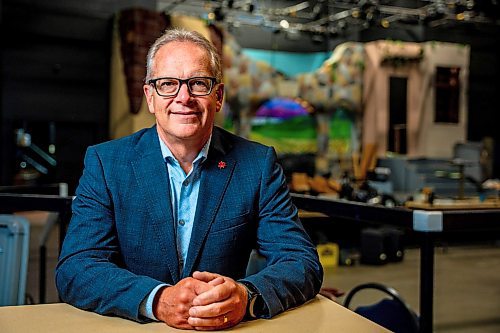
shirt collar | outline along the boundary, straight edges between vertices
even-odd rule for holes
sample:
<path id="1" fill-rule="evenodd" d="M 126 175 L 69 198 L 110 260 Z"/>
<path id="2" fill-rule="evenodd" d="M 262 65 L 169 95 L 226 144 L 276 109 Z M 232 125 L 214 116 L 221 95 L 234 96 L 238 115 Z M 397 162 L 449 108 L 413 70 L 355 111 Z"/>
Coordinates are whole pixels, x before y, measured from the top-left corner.
<path id="1" fill-rule="evenodd" d="M 200 163 L 201 163 L 207 159 L 208 153 L 212 137 L 212 133 L 209 138 L 196 157 L 193 162 L 193 165 Z M 167 161 L 170 159 L 173 161 L 177 161 L 178 162 L 170 150 L 160 137 L 159 138 L 159 134 L 158 137 L 160 144 L 162 155 L 164 160 Z"/>

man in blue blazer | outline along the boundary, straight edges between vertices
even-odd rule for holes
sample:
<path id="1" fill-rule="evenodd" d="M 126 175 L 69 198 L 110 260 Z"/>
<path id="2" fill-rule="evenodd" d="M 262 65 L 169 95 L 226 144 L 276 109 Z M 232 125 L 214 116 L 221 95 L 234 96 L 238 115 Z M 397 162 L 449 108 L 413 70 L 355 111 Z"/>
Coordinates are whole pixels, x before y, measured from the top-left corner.
<path id="1" fill-rule="evenodd" d="M 305 232 L 298 218 L 297 210 L 291 201 L 284 176 L 273 149 L 238 137 L 214 126 L 215 113 L 221 109 L 224 90 L 219 56 L 211 43 L 198 33 L 181 30 L 169 30 L 157 40 L 148 53 L 146 81 L 144 91 L 150 112 L 156 116 L 156 125 L 127 137 L 90 147 L 85 156 L 85 168 L 78 187 L 73 205 L 73 214 L 62 249 L 56 273 L 56 283 L 61 299 L 80 308 L 104 314 L 112 314 L 138 321 L 159 320 L 178 328 L 211 330 L 234 326 L 244 318 L 269 318 L 289 308 L 302 304 L 316 295 L 321 285 L 323 272 L 314 246 Z M 251 250 L 256 249 L 266 260 L 266 267 L 254 275 L 244 276 Z"/>

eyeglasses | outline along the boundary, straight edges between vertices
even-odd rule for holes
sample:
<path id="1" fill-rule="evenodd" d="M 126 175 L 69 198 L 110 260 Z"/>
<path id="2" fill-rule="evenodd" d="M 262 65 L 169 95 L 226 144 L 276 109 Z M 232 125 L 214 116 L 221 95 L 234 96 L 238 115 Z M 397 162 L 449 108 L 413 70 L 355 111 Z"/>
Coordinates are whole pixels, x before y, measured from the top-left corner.
<path id="1" fill-rule="evenodd" d="M 186 84 L 191 95 L 196 96 L 205 96 L 210 94 L 216 82 L 216 78 L 210 77 L 194 77 L 186 79 L 182 79 L 169 77 L 150 79 L 147 83 L 154 86 L 156 91 L 159 96 L 166 97 L 172 97 L 177 95 L 181 88 L 182 84 Z"/>

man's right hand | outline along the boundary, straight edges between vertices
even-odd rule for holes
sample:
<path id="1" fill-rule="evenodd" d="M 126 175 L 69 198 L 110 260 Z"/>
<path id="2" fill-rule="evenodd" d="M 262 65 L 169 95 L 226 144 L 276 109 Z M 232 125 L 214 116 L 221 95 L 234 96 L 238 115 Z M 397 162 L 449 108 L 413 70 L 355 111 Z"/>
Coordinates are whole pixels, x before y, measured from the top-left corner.
<path id="1" fill-rule="evenodd" d="M 176 328 L 187 329 L 193 329 L 195 328 L 188 324 L 189 310 L 191 308 L 193 299 L 199 294 L 211 289 L 215 286 L 224 282 L 225 281 L 221 278 L 216 279 L 209 282 L 200 281 L 191 277 L 187 277 L 178 282 L 176 285 L 162 288 L 156 294 L 153 304 L 153 313 L 157 319 L 164 322 L 168 325 Z"/>

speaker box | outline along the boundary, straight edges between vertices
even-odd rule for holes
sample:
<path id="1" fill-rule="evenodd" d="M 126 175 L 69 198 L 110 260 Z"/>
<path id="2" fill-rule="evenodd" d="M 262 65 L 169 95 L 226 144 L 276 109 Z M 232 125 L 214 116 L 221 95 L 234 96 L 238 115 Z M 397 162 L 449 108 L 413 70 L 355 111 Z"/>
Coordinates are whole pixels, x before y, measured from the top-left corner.
<path id="1" fill-rule="evenodd" d="M 385 251 L 387 255 L 387 260 L 390 262 L 398 262 L 402 261 L 404 257 L 404 253 L 403 236 L 404 235 L 403 231 L 393 228 L 385 227 L 381 229 L 381 230 L 384 235 L 384 245 Z"/>
<path id="2" fill-rule="evenodd" d="M 390 262 L 398 262 L 402 261 L 404 257 L 403 232 L 399 229 L 387 227 L 377 229 L 373 228 L 366 228 L 361 231 L 361 263 L 376 265 L 381 265 Z"/>
<path id="3" fill-rule="evenodd" d="M 360 262 L 364 264 L 377 265 L 382 265 L 387 263 L 387 253 L 385 252 L 384 239 L 384 233 L 379 229 L 368 228 L 361 231 L 360 258 Z"/>

